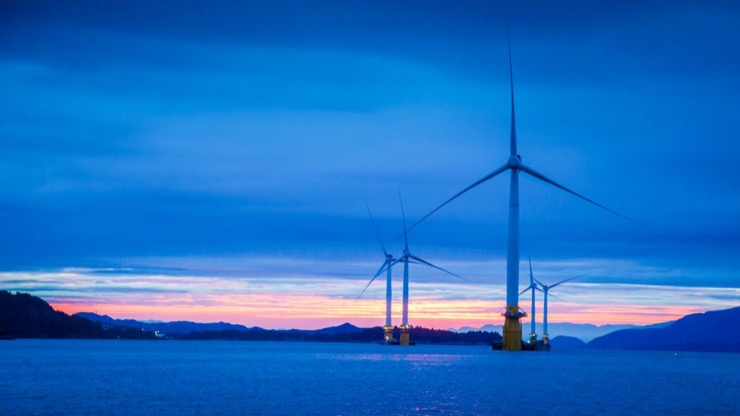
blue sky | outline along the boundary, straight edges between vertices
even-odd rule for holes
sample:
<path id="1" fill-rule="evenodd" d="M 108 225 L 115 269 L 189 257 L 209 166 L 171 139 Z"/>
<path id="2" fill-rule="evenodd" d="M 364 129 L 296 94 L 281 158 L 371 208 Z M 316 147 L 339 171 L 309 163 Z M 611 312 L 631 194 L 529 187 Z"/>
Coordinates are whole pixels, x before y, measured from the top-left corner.
<path id="1" fill-rule="evenodd" d="M 399 253 L 401 222 L 397 193 L 401 190 L 410 223 L 506 161 L 509 111 L 506 25 L 510 29 L 516 95 L 519 150 L 525 163 L 555 180 L 641 223 L 637 227 L 530 177 L 521 178 L 521 249 L 545 280 L 581 275 L 582 284 L 737 289 L 740 285 L 740 194 L 738 189 L 740 144 L 740 6 L 732 2 L 531 1 L 517 2 L 192 2 L 6 1 L 0 10 L 0 232 L 0 287 L 33 292 L 60 301 L 115 292 L 105 282 L 77 294 L 61 290 L 58 279 L 32 285 L 32 277 L 72 270 L 84 277 L 105 275 L 109 282 L 134 273 L 146 289 L 147 275 L 273 281 L 265 288 L 279 294 L 284 280 L 336 282 L 329 299 L 357 294 L 382 259 L 364 204 L 372 209 L 386 244 Z M 422 257 L 470 277 L 479 286 L 450 288 L 438 295 L 445 300 L 464 298 L 463 291 L 503 285 L 508 178 L 500 177 L 470 192 L 425 221 L 409 235 L 413 250 Z M 700 305 L 706 309 L 739 303 L 737 291 L 717 292 Z M 428 285 L 453 283 L 421 269 L 413 281 Z M 381 284 L 368 297 L 383 298 Z M 665 305 L 683 304 L 666 294 Z M 149 290 L 168 292 L 153 283 Z M 502 303 L 493 292 L 487 300 Z"/>

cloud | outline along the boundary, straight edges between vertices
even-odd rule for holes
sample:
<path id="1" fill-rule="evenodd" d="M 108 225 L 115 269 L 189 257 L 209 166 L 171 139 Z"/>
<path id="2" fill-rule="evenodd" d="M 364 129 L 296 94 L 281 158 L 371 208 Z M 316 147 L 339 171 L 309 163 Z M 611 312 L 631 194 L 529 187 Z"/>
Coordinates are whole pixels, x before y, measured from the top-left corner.
<path id="1" fill-rule="evenodd" d="M 235 271 L 226 258 L 220 269 L 186 271 L 161 269 L 155 274 L 144 270 L 88 269 L 73 269 L 39 272 L 0 272 L 0 284 L 5 290 L 28 292 L 42 297 L 64 311 L 72 312 L 96 310 L 113 316 L 144 319 L 224 320 L 228 317 L 238 323 L 287 327 L 293 322 L 301 322 L 307 327 L 332 320 L 353 320 L 358 323 L 373 322 L 384 314 L 385 286 L 380 278 L 360 299 L 355 299 L 377 264 L 360 262 L 345 266 L 344 273 L 331 261 L 262 258 L 251 260 L 251 266 Z M 654 280 L 650 283 L 618 283 L 618 278 L 585 276 L 553 289 L 550 305 L 552 321 L 607 323 L 648 323 L 671 320 L 692 312 L 733 307 L 740 298 L 740 289 L 705 286 L 680 286 Z M 488 274 L 491 266 L 501 268 L 503 261 L 489 264 L 454 264 L 447 266 L 462 274 L 474 269 L 480 274 L 470 273 L 466 282 L 412 264 L 411 270 L 411 312 L 420 324 L 444 327 L 498 322 L 505 296 L 504 278 L 493 278 Z M 551 284 L 572 268 L 583 269 L 583 262 L 577 261 L 569 264 L 537 265 L 537 278 Z M 393 283 L 395 316 L 399 316 L 401 285 L 398 269 Z M 529 311 L 528 295 L 520 298 L 520 306 Z M 274 263 L 281 263 L 282 274 L 274 274 Z"/>
<path id="2" fill-rule="evenodd" d="M 736 288 L 740 269 L 737 183 L 738 79 L 738 6 L 724 2 L 660 4 L 574 1 L 565 5 L 538 1 L 509 5 L 480 1 L 459 8 L 451 3 L 295 4 L 221 2 L 207 7 L 195 2 L 9 2 L 0 16 L 4 45 L 0 58 L 0 129 L 0 270 L 18 272 L 75 266 L 128 269 L 111 273 L 111 291 L 136 289 L 128 274 L 207 277 L 222 260 L 233 266 L 215 274 L 233 278 L 232 270 L 258 273 L 288 295 L 296 288 L 277 284 L 289 276 L 336 279 L 339 285 L 366 280 L 375 269 L 377 249 L 363 203 L 370 205 L 385 243 L 397 253 L 400 249 L 399 188 L 403 194 L 409 223 L 506 161 L 509 130 L 509 85 L 504 22 L 510 22 L 519 144 L 523 161 L 555 180 L 642 223 L 638 228 L 523 174 L 521 181 L 521 255 L 532 255 L 537 274 L 555 281 L 581 272 L 585 283 Z M 508 176 L 503 175 L 461 197 L 416 228 L 410 235 L 412 251 L 478 282 L 502 283 L 506 248 Z M 438 283 L 445 291 L 427 293 L 452 302 L 470 298 L 468 293 L 433 273 L 418 272 L 418 285 Z M 87 282 L 87 290 L 105 292 L 105 285 Z"/>

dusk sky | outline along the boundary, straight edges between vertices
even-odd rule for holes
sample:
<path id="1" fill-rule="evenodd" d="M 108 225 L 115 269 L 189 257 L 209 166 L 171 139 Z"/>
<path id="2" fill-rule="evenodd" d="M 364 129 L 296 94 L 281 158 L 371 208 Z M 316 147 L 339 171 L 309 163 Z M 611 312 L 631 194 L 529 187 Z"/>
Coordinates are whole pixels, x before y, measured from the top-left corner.
<path id="1" fill-rule="evenodd" d="M 381 278 L 359 300 L 355 299 L 384 259 L 364 204 L 371 209 L 386 247 L 398 256 L 403 249 L 399 190 L 411 224 L 448 198 L 507 161 L 510 123 L 507 24 L 511 40 L 519 149 L 523 162 L 562 184 L 638 222 L 637 226 L 531 177 L 521 175 L 521 288 L 526 288 L 529 256 L 537 279 L 549 284 L 577 275 L 578 279 L 553 289 L 550 322 L 651 323 L 675 319 L 688 313 L 740 306 L 740 3 L 733 1 L 316 1 L 10 1 L 0 7 L 0 289 L 33 293 L 65 312 L 91 311 L 122 318 L 232 322 L 274 328 L 318 328 L 348 321 L 361 326 L 383 325 L 385 288 Z M 408 235 L 412 253 L 465 277 L 465 281 L 412 264 L 410 324 L 441 328 L 503 322 L 509 173 L 505 173 L 462 196 L 420 224 Z M 400 324 L 401 267 L 394 269 L 394 324 Z M 519 305 L 530 310 L 526 294 Z"/>

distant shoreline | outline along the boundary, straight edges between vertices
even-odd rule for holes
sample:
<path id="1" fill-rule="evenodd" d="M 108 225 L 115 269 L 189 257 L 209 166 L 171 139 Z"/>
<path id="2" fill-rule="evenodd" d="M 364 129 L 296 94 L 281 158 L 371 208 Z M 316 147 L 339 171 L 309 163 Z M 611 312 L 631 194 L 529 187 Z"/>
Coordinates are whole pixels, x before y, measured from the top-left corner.
<path id="1" fill-rule="evenodd" d="M 35 339 L 103 339 L 247 341 L 363 343 L 382 343 L 384 339 L 383 327 L 360 328 L 348 323 L 316 330 L 278 330 L 223 323 L 198 323 L 185 321 L 165 322 L 122 320 L 90 313 L 79 313 L 71 316 L 55 310 L 44 300 L 29 294 L 0 291 L 0 338 Z M 596 338 L 587 343 L 575 337 L 562 336 L 552 337 L 551 343 L 555 349 L 574 349 L 579 348 L 690 351 L 740 352 L 740 328 L 736 324 L 740 319 L 740 307 L 724 310 L 688 315 L 674 322 L 635 329 L 621 329 Z M 501 340 L 501 335 L 495 331 L 469 331 L 464 333 L 447 330 L 410 327 L 411 340 L 418 344 L 453 345 L 490 345 Z M 393 334 L 394 339 L 400 339 L 400 330 L 396 327 Z"/>

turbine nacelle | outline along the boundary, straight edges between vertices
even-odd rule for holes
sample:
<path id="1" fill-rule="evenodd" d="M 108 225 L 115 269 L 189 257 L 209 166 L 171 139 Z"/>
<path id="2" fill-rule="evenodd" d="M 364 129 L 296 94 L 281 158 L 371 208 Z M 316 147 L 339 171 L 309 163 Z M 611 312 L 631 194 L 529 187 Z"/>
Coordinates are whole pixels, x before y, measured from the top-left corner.
<path id="1" fill-rule="evenodd" d="M 518 168 L 521 164 L 521 156 L 519 155 L 511 155 L 508 160 L 507 162 L 507 166 L 512 169 L 514 169 Z"/>

